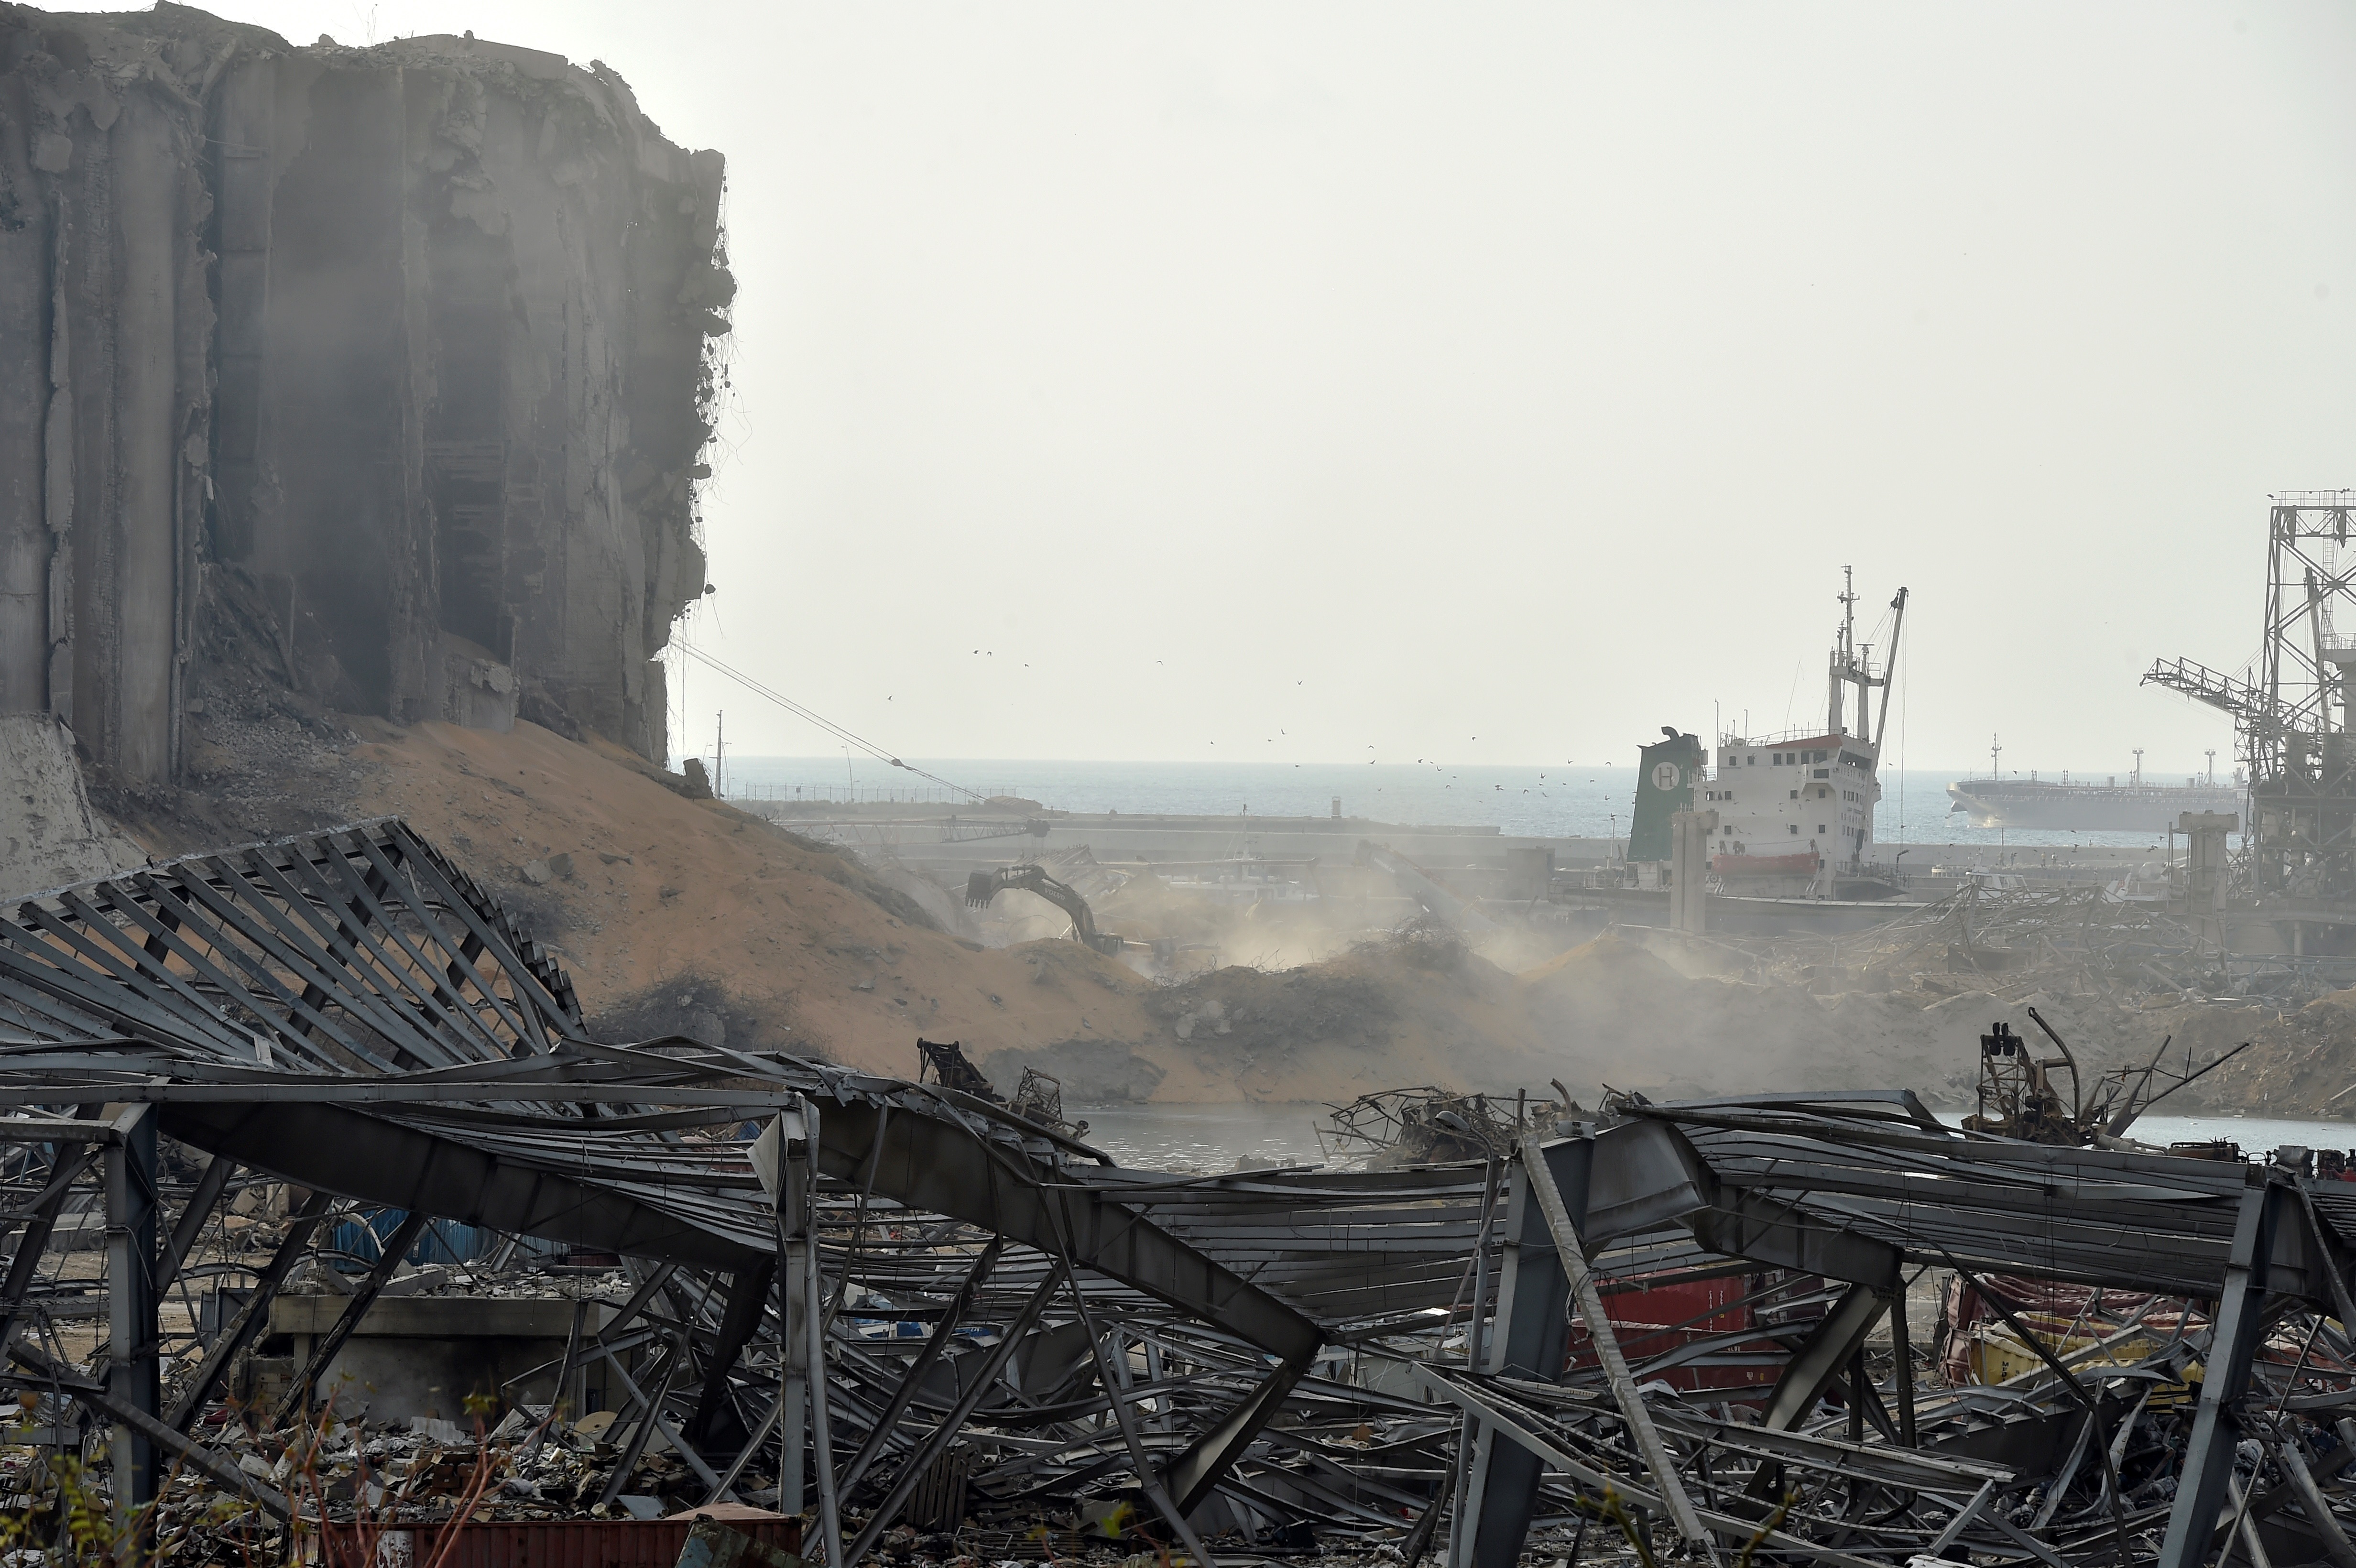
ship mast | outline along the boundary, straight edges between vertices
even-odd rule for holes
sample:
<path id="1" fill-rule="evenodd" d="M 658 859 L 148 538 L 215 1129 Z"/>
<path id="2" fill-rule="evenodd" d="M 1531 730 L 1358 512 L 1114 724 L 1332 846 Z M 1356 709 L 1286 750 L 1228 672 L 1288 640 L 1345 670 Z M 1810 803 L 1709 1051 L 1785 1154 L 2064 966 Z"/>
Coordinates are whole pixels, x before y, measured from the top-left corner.
<path id="1" fill-rule="evenodd" d="M 1844 731 L 1845 687 L 1858 676 L 1854 652 L 1854 606 L 1857 597 L 1853 589 L 1853 567 L 1844 565 L 1844 591 L 1837 597 L 1843 605 L 1843 619 L 1835 647 L 1828 679 L 1828 710 L 1827 733 L 1837 735 Z M 1865 699 L 1860 692 L 1860 719 Z"/>
<path id="2" fill-rule="evenodd" d="M 1854 607 L 1858 600 L 1853 584 L 1853 567 L 1844 566 L 1844 591 L 1838 596 L 1844 613 L 1828 671 L 1828 734 L 1843 733 L 1847 686 L 1856 686 L 1858 728 L 1856 738 L 1861 743 L 1871 743 L 1875 735 L 1886 727 L 1890 670 L 1894 667 L 1908 592 L 1902 586 L 1890 604 L 1896 617 L 1880 676 L 1870 670 L 1870 647 L 1860 649 L 1855 639 Z M 1879 686 L 1885 692 L 1878 721 L 1871 710 L 1871 691 Z"/>

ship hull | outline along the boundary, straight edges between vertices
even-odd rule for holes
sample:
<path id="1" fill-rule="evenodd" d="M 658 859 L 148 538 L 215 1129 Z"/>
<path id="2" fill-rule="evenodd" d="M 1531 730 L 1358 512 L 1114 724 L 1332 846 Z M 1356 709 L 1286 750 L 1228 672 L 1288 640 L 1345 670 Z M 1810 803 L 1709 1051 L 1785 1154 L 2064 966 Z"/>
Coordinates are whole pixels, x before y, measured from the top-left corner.
<path id="1" fill-rule="evenodd" d="M 2240 813 L 2244 803 L 2239 790 L 2202 786 L 2128 788 L 1969 780 L 1948 785 L 1952 809 L 1966 813 L 1972 827 L 2085 831 L 2165 832 L 2186 812 Z"/>

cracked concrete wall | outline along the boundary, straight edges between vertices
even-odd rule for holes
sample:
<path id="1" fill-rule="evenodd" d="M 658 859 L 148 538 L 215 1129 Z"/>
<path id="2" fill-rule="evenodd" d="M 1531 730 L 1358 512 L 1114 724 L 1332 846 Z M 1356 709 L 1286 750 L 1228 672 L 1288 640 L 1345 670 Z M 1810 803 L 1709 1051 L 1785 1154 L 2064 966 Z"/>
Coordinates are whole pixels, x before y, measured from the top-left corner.
<path id="1" fill-rule="evenodd" d="M 70 726 L 88 760 L 129 786 L 169 784 L 177 773 L 181 689 L 213 563 L 234 563 L 285 623 L 315 615 L 332 648 L 304 679 L 338 707 L 397 719 L 589 727 L 663 761 L 667 703 L 657 654 L 705 580 L 694 511 L 732 285 L 721 243 L 722 158 L 666 141 L 609 68 L 467 37 L 427 37 L 364 48 L 306 46 L 170 4 L 142 13 L 62 16 L 0 3 L 0 711 L 48 711 Z"/>

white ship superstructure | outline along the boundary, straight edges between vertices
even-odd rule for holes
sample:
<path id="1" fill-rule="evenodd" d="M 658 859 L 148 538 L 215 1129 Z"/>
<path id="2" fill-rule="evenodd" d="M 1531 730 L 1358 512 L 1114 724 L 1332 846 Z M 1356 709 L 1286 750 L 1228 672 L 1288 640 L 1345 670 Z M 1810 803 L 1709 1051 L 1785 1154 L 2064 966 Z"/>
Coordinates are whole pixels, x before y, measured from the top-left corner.
<path id="1" fill-rule="evenodd" d="M 1881 793 L 1877 777 L 1879 746 L 1836 730 L 1760 739 L 1726 736 L 1718 748 L 1716 779 L 1706 789 L 1706 807 L 1719 812 L 1719 825 L 1710 867 L 1730 892 L 1766 892 L 1767 889 L 1730 886 L 1733 880 L 1804 880 L 1815 892 L 1828 875 L 1857 874 L 1870 861 L 1874 809 Z"/>
<path id="2" fill-rule="evenodd" d="M 1713 752 L 1714 776 L 1703 784 L 1698 808 L 1718 813 L 1709 866 L 1721 891 L 1733 895 L 1828 897 L 1874 890 L 1841 885 L 1874 881 L 1874 816 L 1882 793 L 1878 777 L 1881 730 L 1907 594 L 1902 587 L 1893 600 L 1889 649 L 1877 673 L 1870 647 L 1855 642 L 1854 591 L 1842 593 L 1843 616 L 1828 667 L 1828 718 L 1823 728 L 1763 737 L 1721 735 Z M 1851 687 L 1855 688 L 1856 729 L 1850 730 L 1846 711 Z M 1882 688 L 1879 714 L 1869 716 L 1873 688 Z"/>

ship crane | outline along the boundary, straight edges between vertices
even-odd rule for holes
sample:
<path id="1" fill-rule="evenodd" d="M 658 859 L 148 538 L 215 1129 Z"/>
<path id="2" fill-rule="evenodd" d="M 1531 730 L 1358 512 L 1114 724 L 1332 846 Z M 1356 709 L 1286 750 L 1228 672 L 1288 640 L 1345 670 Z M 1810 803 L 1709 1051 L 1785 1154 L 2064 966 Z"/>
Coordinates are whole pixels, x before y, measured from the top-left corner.
<path id="1" fill-rule="evenodd" d="M 1854 607 L 1858 598 L 1853 587 L 1853 568 L 1844 566 L 1845 589 L 1838 598 L 1844 608 L 1842 626 L 1831 657 L 1828 677 L 1828 733 L 1844 733 L 1846 687 L 1857 688 L 1858 727 L 1854 738 L 1866 744 L 1886 731 L 1891 674 L 1894 668 L 1909 591 L 1902 586 L 1890 603 L 1895 618 L 1881 674 L 1871 673 L 1870 645 L 1861 647 L 1855 641 Z M 1881 688 L 1882 695 L 1879 711 L 1869 724 L 1867 717 L 1871 690 Z"/>

